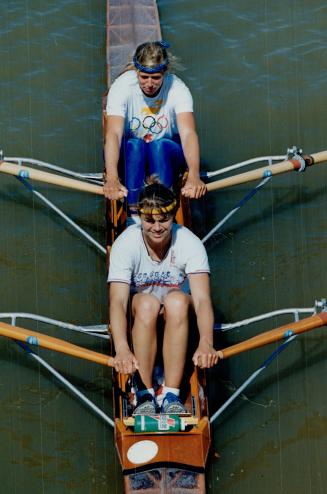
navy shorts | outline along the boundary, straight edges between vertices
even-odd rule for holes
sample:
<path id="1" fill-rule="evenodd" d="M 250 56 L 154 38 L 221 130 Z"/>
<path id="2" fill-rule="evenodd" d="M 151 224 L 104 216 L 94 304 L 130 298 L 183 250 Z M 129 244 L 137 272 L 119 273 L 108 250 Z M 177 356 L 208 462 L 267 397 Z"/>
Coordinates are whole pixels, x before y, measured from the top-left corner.
<path id="1" fill-rule="evenodd" d="M 172 139 L 163 138 L 146 143 L 144 140 L 135 138 L 124 138 L 122 143 L 119 164 L 119 174 L 129 192 L 127 200 L 130 205 L 136 205 L 140 189 L 145 185 L 145 179 L 149 176 L 154 174 L 158 176 L 160 182 L 169 188 L 176 188 L 180 177 L 187 168 L 186 163 L 181 145 L 178 138 Z"/>

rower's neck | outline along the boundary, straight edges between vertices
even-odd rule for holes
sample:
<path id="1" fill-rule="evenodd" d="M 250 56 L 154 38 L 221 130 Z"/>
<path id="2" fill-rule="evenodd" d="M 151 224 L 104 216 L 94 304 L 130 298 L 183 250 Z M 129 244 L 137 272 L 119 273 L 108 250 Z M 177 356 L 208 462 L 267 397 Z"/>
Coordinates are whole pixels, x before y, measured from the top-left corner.
<path id="1" fill-rule="evenodd" d="M 168 241 L 157 244 L 153 243 L 144 237 L 144 241 L 146 245 L 149 254 L 152 260 L 160 262 L 164 259 L 170 247 L 171 243 L 171 237 Z"/>

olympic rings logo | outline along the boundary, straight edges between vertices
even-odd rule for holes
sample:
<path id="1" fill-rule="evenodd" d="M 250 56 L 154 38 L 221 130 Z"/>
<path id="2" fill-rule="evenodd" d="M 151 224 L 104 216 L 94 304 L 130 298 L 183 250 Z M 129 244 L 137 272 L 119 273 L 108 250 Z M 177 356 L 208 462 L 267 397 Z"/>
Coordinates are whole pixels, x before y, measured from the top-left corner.
<path id="1" fill-rule="evenodd" d="M 162 115 L 156 119 L 153 115 L 148 115 L 144 117 L 142 123 L 138 117 L 132 117 L 129 123 L 130 130 L 134 133 L 142 126 L 142 127 L 150 132 L 150 133 L 158 135 L 168 126 L 168 120 L 166 116 Z"/>

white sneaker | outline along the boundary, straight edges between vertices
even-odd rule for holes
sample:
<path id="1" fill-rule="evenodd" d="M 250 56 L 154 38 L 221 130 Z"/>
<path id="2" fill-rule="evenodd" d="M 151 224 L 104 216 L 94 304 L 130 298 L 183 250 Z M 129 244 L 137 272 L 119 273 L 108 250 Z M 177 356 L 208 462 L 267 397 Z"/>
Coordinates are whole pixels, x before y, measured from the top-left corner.
<path id="1" fill-rule="evenodd" d="M 161 409 L 161 413 L 166 414 L 173 414 L 180 415 L 187 414 L 189 413 L 187 409 L 182 403 L 180 399 L 174 394 L 170 392 L 168 392 L 165 397 L 162 404 Z"/>
<path id="2" fill-rule="evenodd" d="M 147 393 L 139 400 L 135 409 L 133 413 L 133 416 L 138 415 L 155 415 L 156 411 L 156 406 L 154 397 L 149 393 Z"/>

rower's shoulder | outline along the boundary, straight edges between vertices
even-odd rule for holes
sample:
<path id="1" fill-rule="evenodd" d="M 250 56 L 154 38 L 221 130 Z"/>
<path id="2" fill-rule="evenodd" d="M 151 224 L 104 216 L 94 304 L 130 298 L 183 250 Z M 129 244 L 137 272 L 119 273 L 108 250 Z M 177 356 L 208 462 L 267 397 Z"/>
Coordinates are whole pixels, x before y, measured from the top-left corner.
<path id="1" fill-rule="evenodd" d="M 197 242 L 201 242 L 201 241 L 198 236 L 185 226 L 175 223 L 173 228 L 177 237 L 177 238 L 190 239 L 191 239 Z"/>
<path id="2" fill-rule="evenodd" d="M 125 72 L 124 72 L 117 77 L 114 81 L 111 87 L 118 87 L 120 88 L 125 87 L 129 87 L 134 85 L 137 84 L 137 76 L 135 71 L 133 70 L 129 70 Z"/>
<path id="3" fill-rule="evenodd" d="M 116 248 L 116 249 L 121 247 L 122 246 L 128 247 L 135 248 L 135 243 L 139 242 L 141 238 L 141 230 L 140 225 L 136 224 L 128 227 L 117 237 L 112 246 Z"/>

